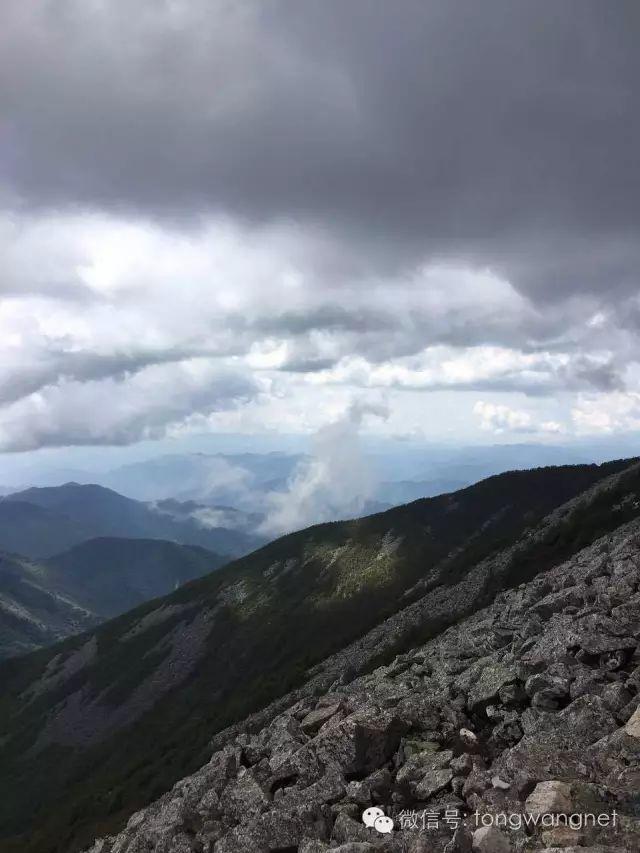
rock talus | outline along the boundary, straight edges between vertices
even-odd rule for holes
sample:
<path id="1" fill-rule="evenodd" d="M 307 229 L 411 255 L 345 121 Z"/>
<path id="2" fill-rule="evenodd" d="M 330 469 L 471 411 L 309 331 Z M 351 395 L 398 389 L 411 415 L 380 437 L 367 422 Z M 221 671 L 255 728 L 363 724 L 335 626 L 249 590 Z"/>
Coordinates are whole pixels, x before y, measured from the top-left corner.
<path id="1" fill-rule="evenodd" d="M 523 853 L 527 851 L 613 853 L 640 851 L 640 523 L 634 522 L 578 553 L 574 558 L 521 586 L 499 593 L 492 604 L 387 664 L 318 696 L 301 690 L 292 705 L 282 708 L 256 732 L 232 732 L 215 740 L 217 748 L 209 763 L 131 819 L 120 834 L 96 841 L 90 853 L 376 853 Z M 361 815 L 368 809 L 380 809 L 390 821 L 367 826 Z"/>

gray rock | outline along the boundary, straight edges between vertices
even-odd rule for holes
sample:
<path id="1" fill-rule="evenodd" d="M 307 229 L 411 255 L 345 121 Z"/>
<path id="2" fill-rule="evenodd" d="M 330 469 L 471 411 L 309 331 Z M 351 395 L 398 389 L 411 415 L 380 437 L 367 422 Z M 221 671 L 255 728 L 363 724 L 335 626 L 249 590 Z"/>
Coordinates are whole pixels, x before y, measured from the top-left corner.
<path id="1" fill-rule="evenodd" d="M 450 766 L 456 774 L 466 776 L 470 773 L 474 766 L 473 759 L 470 753 L 463 753 L 450 761 Z"/>
<path id="2" fill-rule="evenodd" d="M 512 848 L 508 838 L 501 830 L 494 826 L 484 826 L 479 828 L 473 833 L 472 850 L 476 853 L 511 853 Z"/>
<path id="3" fill-rule="evenodd" d="M 300 726 L 305 733 L 310 734 L 315 732 L 326 722 L 338 713 L 341 707 L 340 701 L 339 701 L 323 707 L 319 707 L 307 714 L 302 720 Z"/>
<path id="4" fill-rule="evenodd" d="M 371 842 L 373 837 L 377 841 L 379 837 L 374 830 L 366 826 L 360 821 L 355 820 L 344 813 L 340 813 L 334 822 L 332 833 L 332 838 L 341 843 L 345 843 L 355 841 Z"/>
<path id="5" fill-rule="evenodd" d="M 220 796 L 219 805 L 222 812 L 232 820 L 239 821 L 249 814 L 255 814 L 263 809 L 270 801 L 266 793 L 250 771 L 241 768 L 237 778 L 227 786 Z"/>
<path id="6" fill-rule="evenodd" d="M 414 791 L 416 797 L 422 801 L 427 801 L 435 794 L 445 789 L 450 783 L 455 773 L 449 768 L 437 770 L 430 770 L 425 775 L 415 786 Z"/>
<path id="7" fill-rule="evenodd" d="M 471 794 L 481 794 L 491 786 L 491 775 L 488 771 L 474 770 L 467 778 L 463 787 L 462 795 L 467 800 Z"/>
<path id="8" fill-rule="evenodd" d="M 498 663 L 493 663 L 485 666 L 476 682 L 472 685 L 468 695 L 468 706 L 471 711 L 475 711 L 478 707 L 486 704 L 491 700 L 497 697 L 501 688 L 517 679 L 517 673 L 514 667 L 508 666 Z"/>
<path id="9" fill-rule="evenodd" d="M 541 691 L 545 691 L 549 695 L 561 699 L 569 696 L 570 684 L 569 679 L 553 675 L 544 672 L 530 676 L 525 683 L 524 688 L 527 695 L 532 697 Z"/>
<path id="10" fill-rule="evenodd" d="M 396 775 L 396 784 L 400 786 L 417 782 L 423 778 L 426 774 L 435 772 L 447 767 L 453 757 L 453 753 L 449 750 L 433 753 L 426 752 L 411 756 L 408 761 L 401 766 Z M 451 770 L 451 777 L 455 774 Z"/>
<path id="11" fill-rule="evenodd" d="M 638 641 L 632 637 L 622 637 L 598 635 L 584 635 L 577 641 L 581 648 L 589 655 L 595 656 L 617 651 L 634 651 L 638 645 Z"/>
<path id="12" fill-rule="evenodd" d="M 451 839 L 446 845 L 444 849 L 444 853 L 472 853 L 473 838 L 470 829 L 464 824 L 460 824 L 455 830 Z"/>
<path id="13" fill-rule="evenodd" d="M 597 844 L 595 845 L 586 847 L 582 846 L 560 847 L 546 847 L 540 850 L 540 853 L 634 853 L 634 851 L 617 846 L 601 845 Z"/>
<path id="14" fill-rule="evenodd" d="M 525 802 L 525 810 L 532 815 L 557 814 L 571 814 L 573 806 L 570 785 L 559 781 L 545 781 L 537 784 L 535 789 Z"/>
<path id="15" fill-rule="evenodd" d="M 314 740 L 313 747 L 318 758 L 325 763 L 336 763 L 348 774 L 352 773 L 369 772 L 378 768 L 394 754 L 398 747 L 405 727 L 401 720 L 393 714 L 371 710 L 353 714 L 327 731 L 319 733 Z"/>
<path id="16" fill-rule="evenodd" d="M 213 849 L 214 853 L 267 853 L 279 849 L 296 848 L 304 836 L 312 836 L 313 826 L 310 821 L 306 821 L 297 816 L 282 810 L 273 810 L 261 815 L 256 819 L 251 817 L 248 821 L 241 823 L 216 842 Z"/>
<path id="17" fill-rule="evenodd" d="M 632 553 L 640 567 L 640 521 L 585 550 L 576 558 L 515 589 L 503 590 L 498 601 L 395 661 L 391 669 L 383 667 L 344 684 L 335 675 L 330 693 L 323 693 L 314 681 L 245 724 L 216 737 L 217 748 L 211 762 L 134 816 L 117 837 L 98 840 L 91 853 L 271 853 L 298 849 L 299 853 L 470 853 L 521 853 L 555 848 L 582 853 L 640 849 L 636 791 L 640 790 L 640 659 L 635 637 L 640 631 L 640 573 L 624 572 L 611 553 Z M 535 833 L 501 832 L 498 827 L 444 828 L 430 835 L 398 829 L 386 837 L 362 824 L 362 810 L 379 806 L 389 815 L 418 806 L 437 813 L 442 821 L 450 808 L 496 814 L 526 811 L 530 814 L 616 811 L 623 816 L 616 831 L 546 829 Z M 630 585 L 624 603 L 615 603 L 623 588 L 609 592 L 613 575 Z M 389 623 L 374 638 L 384 644 Z M 531 612 L 554 610 L 546 620 Z M 587 603 L 585 607 L 570 603 L 582 596 Z"/>
<path id="18" fill-rule="evenodd" d="M 639 706 L 624 727 L 625 733 L 636 739 L 640 740 L 640 708 Z"/>

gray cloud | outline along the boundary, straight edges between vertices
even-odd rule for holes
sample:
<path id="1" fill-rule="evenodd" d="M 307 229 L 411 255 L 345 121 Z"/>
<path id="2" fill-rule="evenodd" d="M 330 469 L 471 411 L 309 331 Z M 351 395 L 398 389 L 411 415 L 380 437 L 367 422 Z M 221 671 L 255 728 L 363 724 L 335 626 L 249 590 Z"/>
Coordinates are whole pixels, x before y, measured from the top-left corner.
<path id="1" fill-rule="evenodd" d="M 25 397 L 5 408 L 0 419 L 0 450 L 14 452 L 46 447 L 61 447 L 75 445 L 124 445 L 143 440 L 162 438 L 194 419 L 205 420 L 217 412 L 231 409 L 254 399 L 260 390 L 251 378 L 237 371 L 222 370 L 207 362 L 194 361 L 170 365 L 153 365 L 130 376 L 79 382 L 63 382 L 45 387 L 40 395 Z"/>
<path id="2" fill-rule="evenodd" d="M 532 0 L 400 0 L 391 4 L 376 0 L 135 0 L 4 0 L 0 14 L 0 327 L 2 334 L 0 444 L 14 450 L 51 444 L 137 441 L 260 397 L 255 371 L 273 376 L 273 396 L 342 383 L 355 388 L 521 392 L 538 398 L 585 391 L 616 396 L 639 384 L 640 198 L 636 152 L 640 147 L 640 5 L 634 0 L 566 0 L 549 6 Z M 107 417 L 96 414 L 105 393 L 117 401 Z M 195 377 L 184 366 L 199 359 L 208 367 Z"/>
<path id="3" fill-rule="evenodd" d="M 491 265 L 509 275 L 516 287 L 549 298 L 603 288 L 622 291 L 637 287 L 639 199 L 635 153 L 640 145 L 640 56 L 637 50 L 640 10 L 635 0 L 604 4 L 596 0 L 568 0 L 549 9 L 535 2 L 407 0 L 390 5 L 357 0 L 344 4 L 314 0 L 302 2 L 156 2 L 92 4 L 73 0 L 35 5 L 9 0 L 3 6 L 1 56 L 4 180 L 29 205 L 90 205 L 166 217 L 184 217 L 219 211 L 256 223 L 297 219 L 330 234 L 323 263 L 346 275 L 403 267 L 427 256 Z"/>
<path id="4" fill-rule="evenodd" d="M 197 353 L 167 349 L 159 351 L 118 352 L 103 354 L 87 351 L 61 351 L 49 350 L 38 353 L 31 363 L 19 362 L 12 367 L 5 363 L 0 377 L 0 405 L 14 402 L 47 387 L 71 381 L 93 381 L 106 379 L 123 380 L 150 366 L 176 363 L 195 356 Z"/>

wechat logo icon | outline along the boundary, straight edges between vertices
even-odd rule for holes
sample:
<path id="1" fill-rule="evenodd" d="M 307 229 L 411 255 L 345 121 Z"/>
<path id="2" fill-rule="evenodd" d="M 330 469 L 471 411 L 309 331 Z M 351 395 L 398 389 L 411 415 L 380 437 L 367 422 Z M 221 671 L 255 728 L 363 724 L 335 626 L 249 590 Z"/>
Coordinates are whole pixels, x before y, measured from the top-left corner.
<path id="1" fill-rule="evenodd" d="M 374 828 L 378 832 L 382 834 L 387 834 L 392 832 L 394 827 L 394 821 L 389 817 L 385 815 L 383 810 L 377 807 L 370 807 L 365 810 L 362 815 L 362 820 L 365 825 L 370 828 Z"/>

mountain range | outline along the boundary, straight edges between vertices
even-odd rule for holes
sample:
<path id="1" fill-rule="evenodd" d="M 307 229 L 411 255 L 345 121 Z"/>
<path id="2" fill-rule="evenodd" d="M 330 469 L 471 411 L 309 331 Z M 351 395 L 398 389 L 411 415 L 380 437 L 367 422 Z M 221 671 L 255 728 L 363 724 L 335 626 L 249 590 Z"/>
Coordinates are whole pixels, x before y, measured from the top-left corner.
<path id="1" fill-rule="evenodd" d="M 180 502 L 196 501 L 199 505 L 232 507 L 245 513 L 262 513 L 270 496 L 286 493 L 291 483 L 313 458 L 296 447 L 296 451 L 246 452 L 189 452 L 167 454 L 118 465 L 105 470 L 98 469 L 96 459 L 92 471 L 76 467 L 47 469 L 33 466 L 22 470 L 6 470 L 14 482 L 50 487 L 66 481 L 100 485 L 139 501 L 148 502 L 176 499 Z M 529 443 L 467 447 L 401 442 L 387 444 L 374 442 L 360 448 L 371 477 L 368 494 L 361 497 L 386 507 L 459 489 L 492 475 L 514 469 L 578 463 L 613 458 L 615 442 L 571 445 Z M 626 455 L 630 456 L 637 451 L 637 442 L 629 439 Z M 18 491 L 18 487 L 0 491 Z M 349 517 L 343 511 L 341 518 Z"/>
<path id="2" fill-rule="evenodd" d="M 241 453 L 227 454 L 215 453 L 169 454 L 120 466 L 103 474 L 101 483 L 123 493 L 142 500 L 177 498 L 181 500 L 194 500 L 200 503 L 230 504 L 237 507 L 255 509 L 255 497 L 273 491 L 285 490 L 288 480 L 304 456 L 300 454 L 271 452 L 267 453 Z"/>
<path id="3" fill-rule="evenodd" d="M 264 542 L 264 538 L 248 530 L 249 521 L 240 530 L 219 525 L 220 516 L 207 515 L 209 509 L 194 503 L 186 506 L 177 501 L 145 502 L 134 500 L 99 485 L 68 483 L 57 487 L 33 488 L 3 496 L 0 500 L 0 549 L 21 554 L 35 559 L 49 557 L 89 539 L 101 537 L 146 538 L 170 540 L 178 543 L 199 546 L 230 557 L 246 553 Z M 243 526 L 236 519 L 236 527 Z"/>
<path id="4" fill-rule="evenodd" d="M 318 525 L 279 539 L 165 596 L 54 646 L 1 664 L 0 725 L 0 783 L 5 794 L 0 802 L 1 850 L 37 853 L 80 850 L 97 836 L 121 829 L 133 812 L 168 791 L 177 780 L 208 762 L 212 749 L 233 743 L 240 729 L 262 730 L 283 709 L 344 684 L 439 636 L 451 625 L 488 606 L 499 596 L 555 568 L 637 518 L 640 504 L 640 465 L 624 460 L 601 465 L 578 465 L 506 473 L 453 493 L 422 500 L 358 520 Z M 294 851 L 302 840 L 237 840 L 248 818 L 225 812 L 224 821 L 213 817 L 209 837 L 216 853 L 237 850 Z M 264 813 L 277 788 L 285 794 L 298 785 L 300 773 L 290 769 L 265 790 Z M 205 849 L 201 818 L 184 828 L 192 840 L 167 849 Z M 370 764 L 345 763 L 344 784 L 363 781 Z M 129 834 L 112 849 L 138 851 L 152 842 Z M 240 751 L 238 760 L 245 770 L 260 760 L 258 753 Z M 428 665 L 447 672 L 445 659 L 435 657 Z M 284 741 L 295 726 L 285 718 Z M 392 751 L 379 756 L 382 763 L 392 759 Z M 111 840 L 96 849 L 111 850 Z M 277 731 L 269 749 L 277 749 Z"/>

